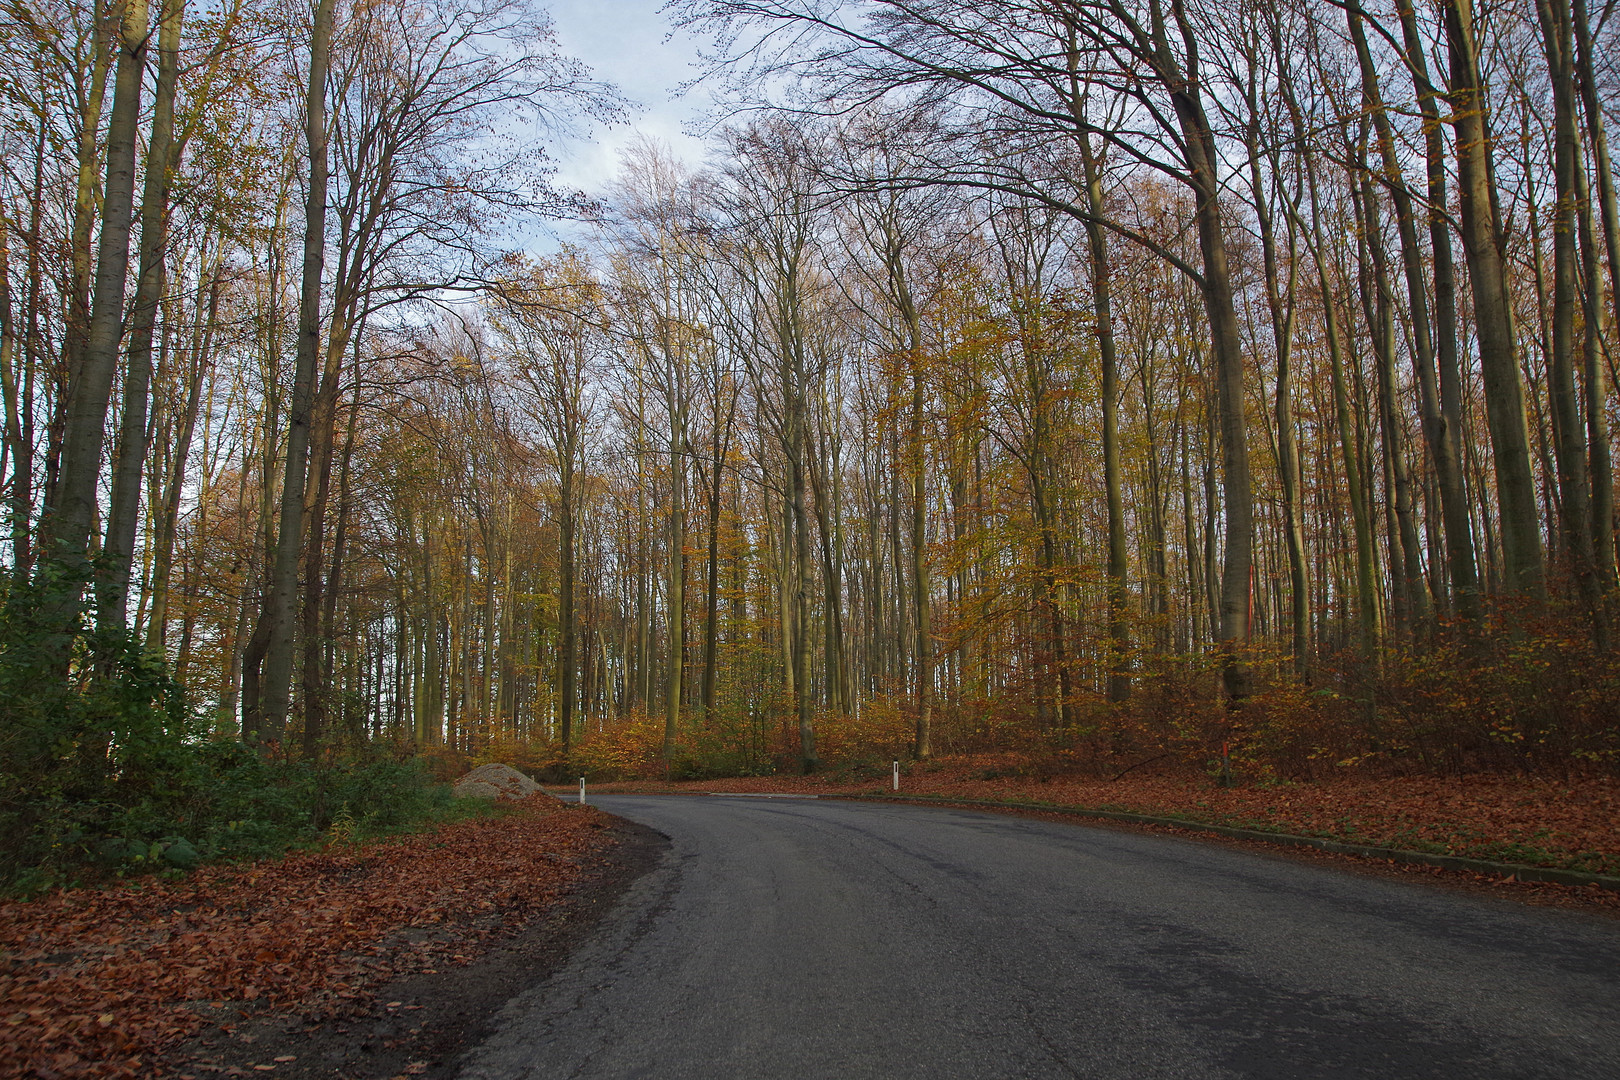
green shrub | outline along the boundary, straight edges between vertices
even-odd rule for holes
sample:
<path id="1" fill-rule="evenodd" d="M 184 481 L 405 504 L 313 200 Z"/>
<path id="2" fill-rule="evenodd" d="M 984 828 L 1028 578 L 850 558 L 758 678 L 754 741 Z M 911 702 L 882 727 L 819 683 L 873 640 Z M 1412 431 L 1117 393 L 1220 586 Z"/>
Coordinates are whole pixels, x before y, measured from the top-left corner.
<path id="1" fill-rule="evenodd" d="M 432 781 L 426 766 L 381 747 L 364 747 L 345 756 L 308 761 L 273 760 L 233 740 L 209 738 L 206 719 L 188 705 L 183 689 L 129 632 L 80 628 L 65 634 L 45 615 L 73 578 L 49 567 L 30 582 L 12 583 L 0 607 L 0 893 L 24 893 L 129 872 L 189 869 L 205 859 L 263 857 L 325 839 L 335 820 L 344 820 L 343 837 L 356 840 L 456 814 L 448 789 Z"/>
<path id="2" fill-rule="evenodd" d="M 52 868 L 94 861 L 101 840 L 117 835 L 123 817 L 175 802 L 200 782 L 192 746 L 204 730 L 162 663 L 146 655 L 128 631 L 60 630 L 49 617 L 74 579 L 58 568 L 47 568 L 32 582 L 12 584 L 0 610 L 0 888 L 21 880 L 53 879 Z"/>

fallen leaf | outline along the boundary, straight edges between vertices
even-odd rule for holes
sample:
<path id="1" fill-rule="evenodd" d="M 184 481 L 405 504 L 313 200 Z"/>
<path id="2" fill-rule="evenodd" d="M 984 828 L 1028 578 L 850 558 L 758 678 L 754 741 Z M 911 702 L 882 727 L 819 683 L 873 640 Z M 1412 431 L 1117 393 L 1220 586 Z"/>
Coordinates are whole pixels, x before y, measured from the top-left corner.
<path id="1" fill-rule="evenodd" d="M 546 909 L 581 871 L 551 855 L 579 859 L 614 842 L 594 827 L 597 814 L 560 813 L 539 800 L 527 813 L 454 823 L 431 832 L 367 844 L 361 857 L 309 851 L 251 868 L 205 867 L 178 881 L 142 880 L 137 887 L 62 892 L 26 903 L 0 903 L 0 953 L 8 965 L 0 978 L 0 1076 L 110 1080 L 157 1075 L 156 1060 L 167 1048 L 209 1023 L 223 1027 L 266 1007 L 318 1016 L 427 961 L 440 971 L 451 954 L 467 958 Z M 445 913 L 426 948 L 411 946 L 399 936 L 428 909 Z M 473 893 L 500 897 L 499 909 L 480 924 L 464 898 Z M 74 955 L 71 965 L 46 963 L 46 958 Z M 220 1072 L 218 1067 L 186 1062 L 193 1071 Z M 234 1065 L 223 1075 L 247 1075 Z"/>

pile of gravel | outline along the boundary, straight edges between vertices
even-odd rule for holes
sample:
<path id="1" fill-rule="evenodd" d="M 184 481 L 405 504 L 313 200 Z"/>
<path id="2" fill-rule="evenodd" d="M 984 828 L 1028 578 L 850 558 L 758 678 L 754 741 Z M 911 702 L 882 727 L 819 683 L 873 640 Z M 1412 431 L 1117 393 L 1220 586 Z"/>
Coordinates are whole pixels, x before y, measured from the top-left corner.
<path id="1" fill-rule="evenodd" d="M 502 764 L 490 763 L 475 768 L 458 780 L 453 787 L 456 797 L 498 799 L 520 799 L 537 794 L 544 794 L 541 786 L 527 776 L 512 767 Z"/>

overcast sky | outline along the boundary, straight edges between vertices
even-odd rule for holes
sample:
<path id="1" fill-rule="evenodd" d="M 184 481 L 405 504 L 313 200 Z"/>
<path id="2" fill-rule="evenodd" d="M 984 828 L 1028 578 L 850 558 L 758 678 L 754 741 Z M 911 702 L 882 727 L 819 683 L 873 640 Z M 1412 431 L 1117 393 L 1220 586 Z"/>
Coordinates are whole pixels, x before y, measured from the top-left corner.
<path id="1" fill-rule="evenodd" d="M 697 43 L 685 33 L 672 34 L 668 19 L 658 11 L 664 0 L 548 0 L 562 52 L 586 62 L 597 78 L 614 84 L 641 107 L 631 113 L 628 124 L 596 131 L 590 141 L 574 140 L 555 148 L 560 166 L 558 185 L 596 193 L 611 179 L 617 168 L 619 151 L 641 132 L 664 142 L 695 168 L 702 160 L 703 144 L 683 132 L 683 126 L 700 112 L 708 97 L 702 90 L 671 100 L 679 84 L 696 76 Z"/>

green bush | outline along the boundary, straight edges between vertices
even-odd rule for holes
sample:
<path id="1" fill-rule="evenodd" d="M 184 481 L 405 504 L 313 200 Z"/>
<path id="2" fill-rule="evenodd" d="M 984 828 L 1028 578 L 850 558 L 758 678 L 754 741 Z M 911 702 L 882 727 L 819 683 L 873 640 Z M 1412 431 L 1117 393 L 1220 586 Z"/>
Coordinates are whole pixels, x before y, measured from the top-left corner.
<path id="1" fill-rule="evenodd" d="M 87 861 L 129 811 L 171 803 L 199 783 L 191 745 L 201 736 L 201 727 L 161 663 L 145 655 L 127 631 L 100 632 L 81 627 L 65 633 L 50 617 L 74 582 L 73 576 L 49 566 L 32 582 L 12 583 L 0 612 L 0 888 L 51 881 L 53 868 Z"/>
<path id="2" fill-rule="evenodd" d="M 263 857 L 326 838 L 353 839 L 395 831 L 456 813 L 448 789 L 432 782 L 425 766 L 379 748 L 316 761 L 272 760 L 236 741 L 209 738 L 207 721 L 188 705 L 183 689 L 127 631 L 102 632 L 83 627 L 65 634 L 45 614 L 72 578 L 49 570 L 30 582 L 12 583 L 0 609 L 0 894 L 26 894 L 50 887 L 132 872 L 188 869 L 205 859 Z"/>

